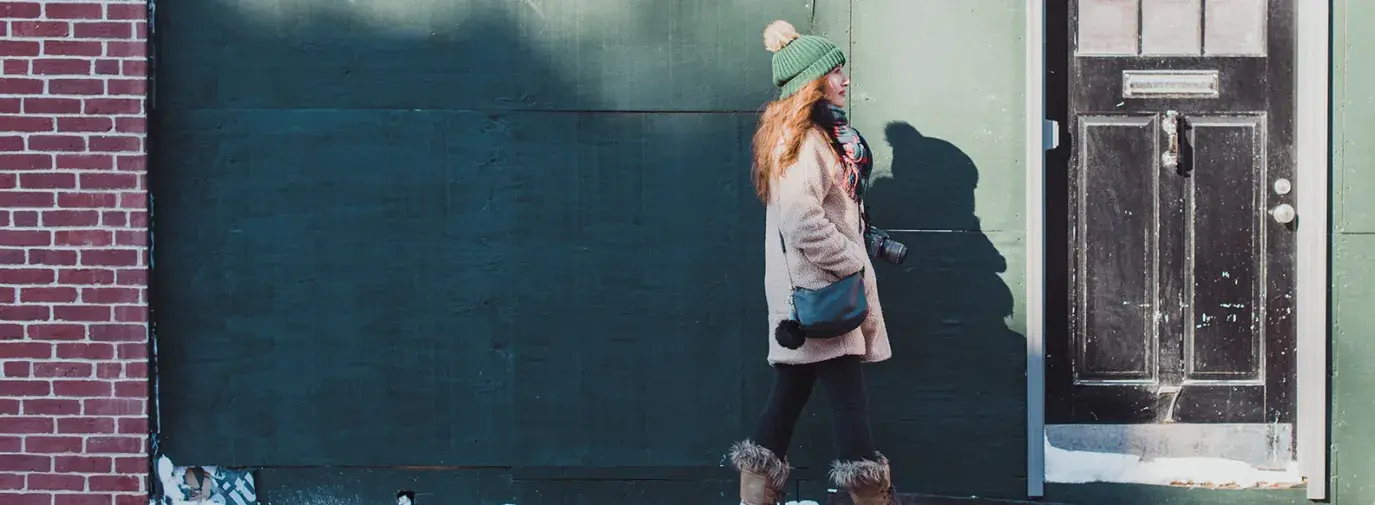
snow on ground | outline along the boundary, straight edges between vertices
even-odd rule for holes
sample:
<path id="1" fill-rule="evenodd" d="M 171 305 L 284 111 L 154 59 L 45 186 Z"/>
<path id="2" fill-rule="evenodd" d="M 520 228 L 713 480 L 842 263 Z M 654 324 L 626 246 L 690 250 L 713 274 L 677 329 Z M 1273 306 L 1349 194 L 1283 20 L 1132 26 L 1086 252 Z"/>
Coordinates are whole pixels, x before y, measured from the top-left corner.
<path id="1" fill-rule="evenodd" d="M 1293 485 L 1303 483 L 1296 462 L 1291 462 L 1286 469 L 1281 471 L 1257 469 L 1244 462 L 1217 458 L 1192 457 L 1182 458 L 1161 458 L 1145 461 L 1135 455 L 1066 450 L 1054 447 L 1047 439 L 1045 443 L 1046 481 L 1056 483 L 1107 482 L 1164 485 L 1193 485 L 1247 488 L 1280 485 Z"/>

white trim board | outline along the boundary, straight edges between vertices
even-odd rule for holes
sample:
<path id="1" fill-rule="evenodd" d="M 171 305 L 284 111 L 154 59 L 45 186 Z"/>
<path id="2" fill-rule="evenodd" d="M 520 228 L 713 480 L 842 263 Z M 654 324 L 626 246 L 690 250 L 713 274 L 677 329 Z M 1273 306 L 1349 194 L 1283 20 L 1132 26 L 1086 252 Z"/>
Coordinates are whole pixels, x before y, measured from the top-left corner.
<path id="1" fill-rule="evenodd" d="M 1295 18 L 1296 56 L 1295 64 L 1296 198 L 1300 224 L 1297 229 L 1296 274 L 1297 315 L 1297 454 L 1300 474 L 1306 479 L 1306 493 L 1309 500 L 1323 500 L 1328 498 L 1328 407 L 1329 277 L 1328 273 L 1329 243 L 1330 104 L 1331 2 L 1295 0 L 1293 4 Z M 1045 471 L 1045 407 L 1044 346 L 1045 246 L 1044 223 L 1045 197 L 1045 150 L 1051 146 L 1045 119 L 1044 50 L 1046 41 L 1044 0 L 1026 1 L 1026 103 L 1025 116 L 1026 193 L 1027 407 L 1027 496 L 1044 497 Z"/>
<path id="2" fill-rule="evenodd" d="M 1306 479 L 1306 496 L 1313 501 L 1328 498 L 1328 361 L 1330 284 L 1327 261 L 1330 253 L 1329 200 L 1331 92 L 1331 1 L 1294 0 L 1296 40 L 1295 82 L 1296 184 L 1297 214 L 1300 220 L 1297 228 L 1296 315 L 1297 337 L 1297 454 L 1301 473 Z"/>
<path id="3" fill-rule="evenodd" d="M 1026 378 L 1027 394 L 1027 495 L 1031 497 L 1044 497 L 1045 457 L 1044 401 L 1045 397 L 1044 303 L 1045 241 L 1044 229 L 1045 197 L 1044 185 L 1045 153 L 1047 147 L 1044 74 L 1045 28 L 1045 0 L 1026 0 L 1026 90 L 1025 94 L 1026 176 L 1026 324 L 1027 364 Z"/>

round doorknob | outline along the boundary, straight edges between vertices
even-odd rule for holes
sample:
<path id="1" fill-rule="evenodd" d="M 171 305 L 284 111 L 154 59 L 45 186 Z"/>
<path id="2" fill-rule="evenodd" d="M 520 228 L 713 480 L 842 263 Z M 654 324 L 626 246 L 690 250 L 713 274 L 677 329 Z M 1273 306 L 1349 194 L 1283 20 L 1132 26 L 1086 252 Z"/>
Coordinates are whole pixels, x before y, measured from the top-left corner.
<path id="1" fill-rule="evenodd" d="M 1290 180 L 1286 178 L 1279 178 L 1274 182 L 1273 187 L 1276 194 L 1281 195 L 1286 195 L 1290 193 L 1292 189 L 1292 184 Z"/>
<path id="2" fill-rule="evenodd" d="M 1293 221 L 1296 216 L 1296 212 L 1293 206 L 1287 203 L 1276 206 L 1276 207 L 1270 211 L 1276 222 L 1283 224 L 1287 224 Z"/>

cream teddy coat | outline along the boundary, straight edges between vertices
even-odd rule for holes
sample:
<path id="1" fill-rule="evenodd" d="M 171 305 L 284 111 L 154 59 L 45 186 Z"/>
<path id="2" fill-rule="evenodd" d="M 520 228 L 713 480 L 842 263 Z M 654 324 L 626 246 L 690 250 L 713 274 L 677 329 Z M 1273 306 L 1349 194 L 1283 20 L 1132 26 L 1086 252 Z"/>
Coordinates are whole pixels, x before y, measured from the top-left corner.
<path id="1" fill-rule="evenodd" d="M 838 183 L 841 161 L 821 131 L 808 132 L 799 152 L 798 160 L 773 182 L 770 204 L 766 208 L 765 259 L 764 283 L 769 310 L 767 335 L 770 348 L 767 359 L 770 364 L 801 364 L 818 362 L 845 355 L 860 355 L 865 362 L 878 362 L 892 357 L 881 308 L 873 266 L 864 246 L 859 206 Z M 864 273 L 864 283 L 870 314 L 857 330 L 831 339 L 808 339 L 800 349 L 791 350 L 779 345 L 774 338 L 774 330 L 780 322 L 790 317 L 792 284 L 811 289 L 817 289 L 862 269 Z M 780 232 L 787 247 L 786 258 L 780 239 Z"/>

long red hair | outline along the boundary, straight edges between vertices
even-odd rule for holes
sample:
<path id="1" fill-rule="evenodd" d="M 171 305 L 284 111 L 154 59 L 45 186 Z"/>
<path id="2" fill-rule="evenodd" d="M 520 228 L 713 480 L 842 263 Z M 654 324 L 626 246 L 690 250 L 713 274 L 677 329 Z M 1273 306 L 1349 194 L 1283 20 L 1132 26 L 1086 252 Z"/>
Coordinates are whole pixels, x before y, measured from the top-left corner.
<path id="1" fill-rule="evenodd" d="M 758 199 L 767 205 L 771 199 L 771 185 L 786 169 L 797 161 L 802 144 L 807 134 L 817 128 L 815 114 L 824 98 L 825 79 L 816 79 L 803 86 L 800 90 L 786 98 L 769 102 L 765 108 L 753 138 L 753 156 L 752 177 Z"/>

